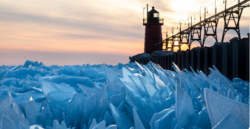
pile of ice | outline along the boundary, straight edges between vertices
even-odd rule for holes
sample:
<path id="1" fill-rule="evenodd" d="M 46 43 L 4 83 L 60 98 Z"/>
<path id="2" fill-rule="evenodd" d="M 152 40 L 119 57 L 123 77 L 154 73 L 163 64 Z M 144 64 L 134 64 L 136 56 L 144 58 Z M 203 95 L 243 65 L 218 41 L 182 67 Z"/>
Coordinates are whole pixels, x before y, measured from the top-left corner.
<path id="1" fill-rule="evenodd" d="M 126 65 L 120 64 L 116 66 L 100 65 L 66 66 L 46 66 L 42 63 L 27 61 L 25 65 L 17 66 L 0 66 L 0 128 L 3 129 L 69 129 L 151 129 L 208 129 L 212 128 L 217 129 L 245 129 L 249 127 L 249 83 L 240 79 L 236 78 L 231 81 L 222 75 L 216 68 L 210 69 L 211 73 L 208 77 L 202 71 L 192 72 L 186 70 L 180 71 L 177 66 L 173 64 L 175 71 L 171 71 L 165 70 L 151 62 L 146 65 L 141 65 L 137 63 L 130 63 Z"/>

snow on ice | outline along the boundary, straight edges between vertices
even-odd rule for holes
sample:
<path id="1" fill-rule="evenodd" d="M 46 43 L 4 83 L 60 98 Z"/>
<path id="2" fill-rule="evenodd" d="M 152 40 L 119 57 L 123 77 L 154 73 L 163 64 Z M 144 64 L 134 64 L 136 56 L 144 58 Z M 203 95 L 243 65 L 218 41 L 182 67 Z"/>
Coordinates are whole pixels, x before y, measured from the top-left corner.
<path id="1" fill-rule="evenodd" d="M 24 65 L 16 66 L 0 66 L 0 129 L 118 129 L 202 129 L 247 129 L 249 125 L 249 83 L 238 78 L 235 78 L 231 81 L 222 75 L 215 67 L 210 69 L 210 75 L 206 76 L 202 71 L 192 72 L 185 70 L 181 71 L 174 63 L 173 65 L 174 71 L 164 70 L 159 66 L 151 62 L 146 65 L 141 65 L 137 63 L 130 63 L 126 65 L 118 64 L 117 66 L 105 65 L 92 65 L 58 66 L 54 65 L 50 66 L 46 66 L 42 63 L 30 61 L 26 61 Z"/>

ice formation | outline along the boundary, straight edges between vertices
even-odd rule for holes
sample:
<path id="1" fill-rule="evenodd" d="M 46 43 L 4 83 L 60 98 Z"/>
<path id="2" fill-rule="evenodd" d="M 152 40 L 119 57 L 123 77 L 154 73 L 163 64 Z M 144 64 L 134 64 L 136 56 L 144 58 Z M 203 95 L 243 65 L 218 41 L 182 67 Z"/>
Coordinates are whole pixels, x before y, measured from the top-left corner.
<path id="1" fill-rule="evenodd" d="M 126 65 L 119 64 L 114 66 L 104 64 L 100 65 L 52 66 L 46 66 L 42 63 L 26 61 L 24 65 L 16 66 L 0 66 L 0 129 L 118 129 L 183 129 L 247 129 L 249 125 L 249 83 L 238 78 L 234 78 L 232 81 L 223 76 L 215 67 L 210 69 L 209 76 L 205 75 L 202 71 L 192 72 L 185 70 L 181 71 L 174 63 L 173 65 L 174 71 L 164 70 L 159 66 L 151 62 L 146 65 L 141 65 L 137 63 L 130 63 Z"/>

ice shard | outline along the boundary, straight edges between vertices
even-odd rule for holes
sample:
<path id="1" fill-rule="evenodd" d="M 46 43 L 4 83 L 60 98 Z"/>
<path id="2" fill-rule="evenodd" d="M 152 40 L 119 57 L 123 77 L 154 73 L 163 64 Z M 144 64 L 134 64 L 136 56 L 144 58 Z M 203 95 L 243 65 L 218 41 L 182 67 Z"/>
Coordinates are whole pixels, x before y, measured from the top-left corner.
<path id="1" fill-rule="evenodd" d="M 96 108 L 97 98 L 95 94 L 92 94 L 88 99 L 85 104 L 84 107 L 84 111 L 83 112 L 85 121 L 87 121 L 87 120 L 89 116 L 94 110 Z"/>
<path id="2" fill-rule="evenodd" d="M 93 129 L 93 126 L 94 128 L 97 124 L 96 119 L 93 119 L 91 125 L 90 123 L 89 129 Z"/>
<path id="3" fill-rule="evenodd" d="M 233 115 L 238 121 L 241 121 L 242 125 L 246 127 L 249 127 L 249 106 L 245 104 L 229 99 L 209 89 L 205 89 L 204 91 L 206 104 L 207 106 L 208 111 L 212 126 L 213 127 L 216 125 L 224 118 L 229 114 Z"/>
<path id="4" fill-rule="evenodd" d="M 58 121 L 56 120 L 54 120 L 53 123 L 53 129 L 61 129 L 61 127 Z"/>
<path id="5" fill-rule="evenodd" d="M 18 126 L 14 124 L 14 123 L 10 118 L 3 114 L 1 118 L 1 129 L 18 129 Z"/>
<path id="6" fill-rule="evenodd" d="M 150 121 L 149 122 L 150 126 L 152 127 L 154 122 L 162 117 L 170 111 L 172 111 L 172 110 L 170 107 L 169 109 L 165 109 L 160 112 L 154 113 L 153 116 L 152 116 Z"/>
<path id="7" fill-rule="evenodd" d="M 73 95 L 76 91 L 72 87 L 62 84 L 51 83 L 49 82 L 43 81 L 42 84 L 42 88 L 44 95 L 52 101 L 62 101 L 69 100 Z"/>
<path id="8" fill-rule="evenodd" d="M 151 79 L 147 77 L 140 77 L 142 76 L 139 77 L 143 85 L 150 96 L 151 97 L 154 95 L 157 90 L 156 88 L 152 83 Z"/>
<path id="9" fill-rule="evenodd" d="M 112 104 L 110 102 L 110 109 L 112 113 L 112 115 L 114 119 L 114 120 L 116 123 L 119 129 L 127 129 L 133 126 L 133 124 L 131 120 L 129 119 L 120 111 Z"/>
<path id="10" fill-rule="evenodd" d="M 166 89 L 167 87 L 163 81 L 155 74 L 153 74 L 154 78 L 154 80 L 155 84 L 154 84 L 158 90 L 162 91 Z"/>
<path id="11" fill-rule="evenodd" d="M 32 100 L 26 103 L 25 104 L 25 110 L 26 118 L 29 122 L 31 125 L 38 123 L 37 122 L 38 111 L 37 110 L 35 101 Z"/>
<path id="12" fill-rule="evenodd" d="M 198 115 L 198 118 L 196 122 L 195 121 L 195 126 L 203 129 L 211 129 L 211 124 L 209 118 L 208 113 L 206 108 L 203 108 Z"/>
<path id="13" fill-rule="evenodd" d="M 124 93 L 120 94 L 114 95 L 110 97 L 110 101 L 113 105 L 118 106 L 119 106 L 120 103 L 125 100 L 125 94 Z"/>
<path id="14" fill-rule="evenodd" d="M 98 93 L 102 90 L 96 87 L 97 86 L 93 87 L 89 87 L 79 84 L 78 85 L 81 89 L 87 96 L 91 96 L 93 94 L 100 94 Z"/>
<path id="15" fill-rule="evenodd" d="M 113 119 L 113 118 L 107 110 L 104 117 L 105 122 L 106 120 L 106 125 L 108 125 L 112 124 L 114 120 Z"/>
<path id="16" fill-rule="evenodd" d="M 96 120 L 100 120 L 98 119 L 102 116 L 100 115 L 103 115 L 109 106 L 108 93 L 106 89 L 106 85 L 103 85 L 101 93 L 98 97 L 100 98 L 97 98 L 97 101 L 96 106 L 93 111 L 93 112 L 89 117 L 89 119 L 91 119 L 95 118 Z"/>
<path id="17" fill-rule="evenodd" d="M 67 129 L 67 127 L 64 121 L 62 121 L 61 124 L 61 129 Z"/>
<path id="18" fill-rule="evenodd" d="M 107 129 L 117 129 L 117 125 L 111 125 L 106 128 Z"/>
<path id="19" fill-rule="evenodd" d="M 171 129 L 173 125 L 173 123 L 172 125 L 174 119 L 175 113 L 175 111 L 173 110 L 169 110 L 169 111 L 158 119 L 155 120 L 152 124 L 151 128 L 154 129 L 163 129 L 161 128 L 167 129 Z"/>
<path id="20" fill-rule="evenodd" d="M 32 125 L 32 127 L 31 125 L 29 129 L 45 129 L 41 127 L 42 126 L 36 125 Z"/>
<path id="21" fill-rule="evenodd" d="M 92 129 L 105 129 L 106 125 L 106 122 L 104 120 L 102 121 L 93 127 Z"/>
<path id="22" fill-rule="evenodd" d="M 133 115 L 135 127 L 135 129 L 145 129 L 143 124 L 140 119 L 140 118 L 137 113 L 135 109 L 133 109 Z"/>
<path id="23" fill-rule="evenodd" d="M 214 126 L 213 129 L 247 129 L 248 127 L 249 126 L 244 126 L 238 119 L 233 116 L 235 115 L 229 114 L 225 116 L 221 121 L 217 123 L 218 124 Z"/>
<path id="24" fill-rule="evenodd" d="M 192 99 L 190 97 L 182 88 L 177 85 L 176 84 L 176 89 L 175 98 L 176 102 L 175 103 L 175 115 L 178 121 L 176 126 L 174 127 L 177 128 L 181 128 L 190 123 L 191 122 L 187 120 L 191 120 L 190 119 L 194 113 L 194 108 L 192 103 Z"/>
<path id="25" fill-rule="evenodd" d="M 114 93 L 120 93 L 122 89 L 121 86 L 122 88 L 122 83 L 118 77 L 117 76 L 115 72 L 111 69 L 105 66 L 103 66 L 106 76 L 106 84 L 108 85 L 107 88 L 108 91 Z"/>
<path id="26" fill-rule="evenodd" d="M 15 125 L 19 125 L 23 128 L 29 128 L 29 124 L 30 124 L 28 120 L 26 119 L 25 118 L 25 117 L 19 114 L 15 111 L 11 109 L 8 109 L 7 114 L 8 117 L 13 121 Z"/>

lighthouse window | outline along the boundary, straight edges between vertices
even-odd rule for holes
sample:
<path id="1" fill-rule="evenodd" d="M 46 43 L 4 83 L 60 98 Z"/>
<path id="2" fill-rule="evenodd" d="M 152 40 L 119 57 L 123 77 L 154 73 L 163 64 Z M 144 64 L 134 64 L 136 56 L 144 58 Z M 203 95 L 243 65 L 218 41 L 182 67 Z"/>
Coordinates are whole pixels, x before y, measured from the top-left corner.
<path id="1" fill-rule="evenodd" d="M 158 17 L 158 13 L 154 13 L 154 18 L 157 18 Z"/>

